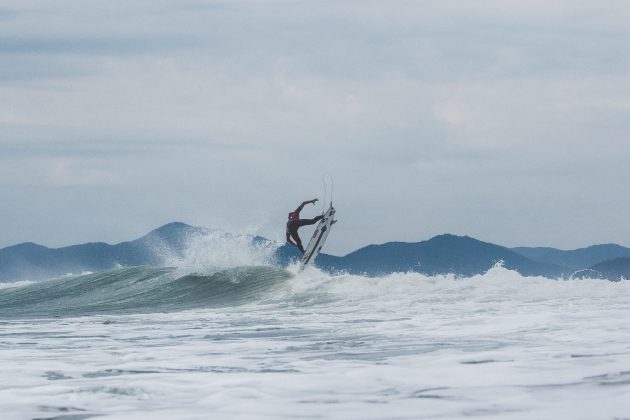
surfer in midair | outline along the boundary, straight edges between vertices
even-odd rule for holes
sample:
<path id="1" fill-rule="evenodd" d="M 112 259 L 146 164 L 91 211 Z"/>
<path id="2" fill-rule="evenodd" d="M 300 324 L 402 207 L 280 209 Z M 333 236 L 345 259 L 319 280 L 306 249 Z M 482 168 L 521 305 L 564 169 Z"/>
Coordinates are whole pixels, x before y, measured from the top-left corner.
<path id="1" fill-rule="evenodd" d="M 323 214 L 311 219 L 300 219 L 299 216 L 301 211 L 306 204 L 315 204 L 318 200 L 316 197 L 315 199 L 303 202 L 292 212 L 288 214 L 288 219 L 286 227 L 286 238 L 287 242 L 295 246 L 304 254 L 305 251 L 302 245 L 302 243 L 298 234 L 298 229 L 303 226 L 314 224 L 323 218 Z"/>

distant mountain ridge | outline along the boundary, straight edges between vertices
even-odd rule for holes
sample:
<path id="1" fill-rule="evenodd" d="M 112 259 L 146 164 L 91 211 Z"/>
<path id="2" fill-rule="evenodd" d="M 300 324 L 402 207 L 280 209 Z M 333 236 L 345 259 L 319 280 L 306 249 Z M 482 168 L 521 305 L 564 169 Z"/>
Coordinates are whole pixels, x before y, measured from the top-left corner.
<path id="1" fill-rule="evenodd" d="M 414 271 L 430 275 L 451 273 L 466 276 L 484 273 L 498 262 L 502 262 L 505 267 L 519 272 L 525 275 L 536 275 L 557 277 L 570 274 L 567 269 L 556 265 L 534 261 L 499 245 L 483 242 L 473 238 L 444 234 L 425 241 L 415 243 L 391 242 L 380 245 L 369 245 L 342 257 L 323 255 L 316 262 L 323 269 L 375 276 L 396 272 Z"/>
<path id="2" fill-rule="evenodd" d="M 502 262 L 503 266 L 527 276 L 535 275 L 556 278 L 569 278 L 578 270 L 590 270 L 593 266 L 592 262 L 614 264 L 609 260 L 625 250 L 630 250 L 618 245 L 596 245 L 592 247 L 570 251 L 563 251 L 552 248 L 509 248 L 485 242 L 466 236 L 458 236 L 450 234 L 444 234 L 432 238 L 426 241 L 414 243 L 393 242 L 377 245 L 369 245 L 342 257 L 320 254 L 316 262 L 320 268 L 331 271 L 343 271 L 355 274 L 380 275 L 398 271 L 400 272 L 413 271 L 430 275 L 450 273 L 463 276 L 469 276 L 483 273 L 497 263 Z M 599 270 L 595 266 L 591 272 L 598 278 L 608 278 L 615 281 L 624 275 L 630 280 L 630 270 L 623 271 L 625 266 L 620 266 L 615 269 Z M 539 250 L 558 251 L 560 255 L 568 255 L 572 260 L 572 266 L 565 266 L 552 260 L 538 257 Z M 285 245 L 278 249 L 278 261 L 282 264 L 287 264 L 290 259 L 299 260 L 299 252 L 293 247 Z M 579 257 L 584 258 L 584 263 L 579 263 Z M 519 250 L 525 250 L 523 255 Z M 537 250 L 532 253 L 527 250 Z M 574 251 L 577 257 L 572 257 Z"/>
<path id="3" fill-rule="evenodd" d="M 630 258 L 625 257 L 621 257 L 604 261 L 591 267 L 591 269 L 600 275 L 600 277 L 611 280 L 622 280 L 620 279 L 630 280 Z"/>
<path id="4" fill-rule="evenodd" d="M 24 243 L 0 249 L 0 281 L 26 279 L 34 280 L 64 275 L 68 273 L 78 274 L 88 271 L 101 271 L 111 269 L 117 266 L 159 265 L 165 255 L 180 255 L 185 247 L 186 238 L 194 234 L 204 234 L 210 231 L 209 229 L 190 226 L 180 222 L 173 222 L 156 229 L 144 236 L 135 240 L 112 245 L 100 242 L 76 245 L 53 249 L 32 243 Z"/>
<path id="5" fill-rule="evenodd" d="M 630 249 L 616 244 L 601 244 L 573 250 L 561 250 L 553 248 L 543 247 L 522 247 L 512 248 L 512 250 L 533 260 L 546 263 L 562 266 L 575 270 L 584 269 L 607 260 L 624 257 L 630 257 Z"/>
<path id="6" fill-rule="evenodd" d="M 322 269 L 374 276 L 397 272 L 418 272 L 430 275 L 451 273 L 456 275 L 467 276 L 484 273 L 499 261 L 507 268 L 528 276 L 543 276 L 555 278 L 568 278 L 577 270 L 592 269 L 612 279 L 623 277 L 630 278 L 630 268 L 622 258 L 630 257 L 630 249 L 612 244 L 595 246 L 572 251 L 563 251 L 552 248 L 508 248 L 469 237 L 443 234 L 424 241 L 412 243 L 393 242 L 377 245 L 369 245 L 343 256 L 320 254 L 315 264 Z M 165 256 L 181 258 L 192 236 L 208 234 L 217 230 L 191 226 L 180 222 L 173 222 L 158 228 L 135 240 L 112 245 L 100 242 L 77 245 L 54 249 L 31 243 L 24 243 L 0 249 L 0 282 L 25 279 L 34 280 L 62 276 L 68 273 L 78 274 L 88 271 L 92 272 L 108 270 L 120 266 L 159 266 L 164 264 Z M 299 259 L 301 255 L 295 247 L 285 244 L 275 250 L 274 259 L 277 265 L 285 266 Z M 251 237 L 251 244 L 272 244 L 270 240 L 260 237 Z"/>

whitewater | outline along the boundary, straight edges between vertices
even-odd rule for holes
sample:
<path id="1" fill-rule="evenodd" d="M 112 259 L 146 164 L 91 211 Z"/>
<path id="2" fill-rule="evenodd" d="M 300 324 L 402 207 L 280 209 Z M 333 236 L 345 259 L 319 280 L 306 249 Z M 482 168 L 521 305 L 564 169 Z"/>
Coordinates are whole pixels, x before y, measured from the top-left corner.
<path id="1" fill-rule="evenodd" d="M 299 274 L 295 266 L 280 269 L 264 259 L 265 250 L 255 249 L 242 253 L 233 242 L 209 248 L 197 242 L 194 253 L 163 268 L 135 267 L 39 282 L 24 281 L 0 286 L 0 403 L 2 419 L 175 419 L 240 418 L 423 419 L 491 418 L 512 419 L 630 419 L 630 281 L 562 280 L 523 276 L 497 265 L 484 274 L 468 278 L 401 273 L 375 278 L 319 271 L 314 266 Z"/>

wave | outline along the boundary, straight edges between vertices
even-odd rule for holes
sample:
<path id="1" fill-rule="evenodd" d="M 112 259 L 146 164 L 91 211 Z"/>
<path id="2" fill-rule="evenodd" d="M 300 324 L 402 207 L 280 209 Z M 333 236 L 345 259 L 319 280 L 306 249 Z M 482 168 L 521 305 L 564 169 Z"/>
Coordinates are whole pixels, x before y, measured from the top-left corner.
<path id="1" fill-rule="evenodd" d="M 392 274 L 380 277 L 369 277 L 339 273 L 332 275 L 311 267 L 296 276 L 297 264 L 286 269 L 270 266 L 243 266 L 215 269 L 209 274 L 190 274 L 187 267 L 173 268 L 159 268 L 137 267 L 34 283 L 25 282 L 11 287 L 0 287 L 0 318 L 41 317 L 66 317 L 101 314 L 122 314 L 172 312 L 192 309 L 232 307 L 247 304 L 275 305 L 281 307 L 335 305 L 342 309 L 358 305 L 380 305 L 389 300 L 399 301 L 401 305 L 422 305 L 435 300 L 461 299 L 482 304 L 512 296 L 534 300 L 563 299 L 572 296 L 578 299 L 591 299 L 601 294 L 606 295 L 630 288 L 630 282 L 603 282 L 599 279 L 566 280 L 524 276 L 498 263 L 484 274 L 467 277 L 448 275 L 431 276 L 413 272 Z"/>
<path id="2" fill-rule="evenodd" d="M 210 274 L 183 274 L 175 268 L 157 268 L 139 267 L 120 269 L 113 271 L 27 284 L 20 286 L 0 289 L 0 318 L 31 317 L 65 317 L 95 314 L 124 313 L 165 312 L 211 307 L 232 306 L 256 301 L 291 277 L 292 273 L 279 268 L 263 266 L 243 266 L 214 272 Z"/>

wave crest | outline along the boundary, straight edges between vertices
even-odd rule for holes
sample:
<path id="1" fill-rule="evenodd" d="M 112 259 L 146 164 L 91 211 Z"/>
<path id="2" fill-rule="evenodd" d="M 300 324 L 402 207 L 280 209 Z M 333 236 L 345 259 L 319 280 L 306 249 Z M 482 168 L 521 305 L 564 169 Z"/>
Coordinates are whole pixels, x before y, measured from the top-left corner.
<path id="1" fill-rule="evenodd" d="M 0 289 L 0 317 L 41 316 L 76 316 L 92 314 L 123 313 L 154 312 L 237 305 L 255 301 L 266 293 L 293 276 L 287 271 L 279 268 L 260 266 L 244 266 L 222 270 L 209 274 L 189 274 L 181 276 L 175 268 L 156 268 L 139 267 L 122 269 L 101 273 L 34 283 L 19 287 Z"/>

